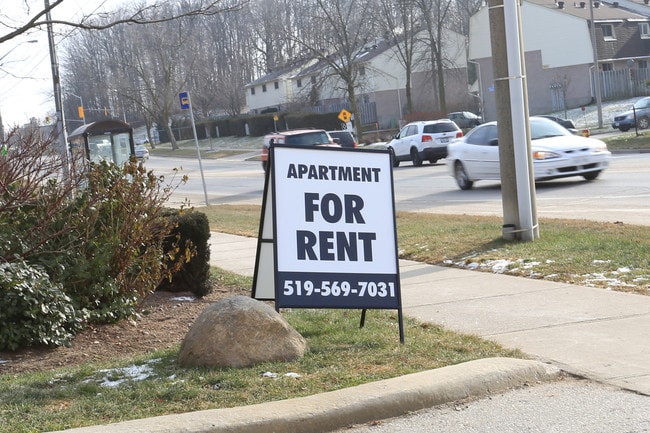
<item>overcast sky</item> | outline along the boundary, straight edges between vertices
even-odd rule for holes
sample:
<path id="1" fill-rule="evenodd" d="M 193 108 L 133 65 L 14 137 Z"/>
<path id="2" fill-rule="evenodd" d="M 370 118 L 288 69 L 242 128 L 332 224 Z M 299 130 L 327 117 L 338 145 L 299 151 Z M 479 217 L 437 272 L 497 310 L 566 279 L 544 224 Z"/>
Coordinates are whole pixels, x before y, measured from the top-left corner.
<path id="1" fill-rule="evenodd" d="M 0 111 L 5 127 L 26 124 L 33 117 L 44 121 L 45 117 L 56 113 L 53 97 L 52 67 L 49 54 L 47 31 L 44 26 L 0 45 Z M 0 34 L 4 35 L 11 31 L 6 24 L 15 26 L 27 22 L 34 13 L 43 10 L 44 0 L 0 0 Z M 77 20 L 85 14 L 89 14 L 101 8 L 112 10 L 124 0 L 66 0 L 52 11 L 52 19 Z M 74 31 L 71 27 L 55 26 L 55 41 L 58 46 Z M 59 64 L 63 53 L 58 52 Z"/>

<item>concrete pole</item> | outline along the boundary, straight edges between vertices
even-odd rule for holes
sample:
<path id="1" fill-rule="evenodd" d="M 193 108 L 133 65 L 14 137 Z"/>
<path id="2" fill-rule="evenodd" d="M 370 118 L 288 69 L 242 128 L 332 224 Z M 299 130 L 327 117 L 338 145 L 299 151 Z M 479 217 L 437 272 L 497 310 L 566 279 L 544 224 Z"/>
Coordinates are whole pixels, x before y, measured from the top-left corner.
<path id="1" fill-rule="evenodd" d="M 68 181 L 69 171 L 69 165 L 66 139 L 66 135 L 64 114 L 62 106 L 62 97 L 59 70 L 59 66 L 56 51 L 53 29 L 51 14 L 49 9 L 50 5 L 49 0 L 44 0 L 44 4 L 46 11 L 47 30 L 49 49 L 52 71 L 53 91 L 56 114 L 56 131 L 58 135 L 59 144 L 64 164 L 64 177 Z"/>
<path id="2" fill-rule="evenodd" d="M 497 114 L 502 196 L 504 219 L 502 234 L 504 239 L 530 241 L 538 237 L 534 200 L 534 179 L 532 168 L 532 156 L 530 152 L 530 130 L 528 122 L 528 114 L 523 55 L 523 49 L 520 36 L 519 3 L 515 0 L 488 0 Z"/>
<path id="3" fill-rule="evenodd" d="M 599 65 L 597 46 L 595 31 L 593 6 L 593 2 L 589 1 L 590 13 L 590 28 L 592 47 L 594 59 L 594 77 L 595 93 L 597 105 L 598 128 L 601 129 L 603 128 L 602 99 L 601 82 L 601 77 Z"/>

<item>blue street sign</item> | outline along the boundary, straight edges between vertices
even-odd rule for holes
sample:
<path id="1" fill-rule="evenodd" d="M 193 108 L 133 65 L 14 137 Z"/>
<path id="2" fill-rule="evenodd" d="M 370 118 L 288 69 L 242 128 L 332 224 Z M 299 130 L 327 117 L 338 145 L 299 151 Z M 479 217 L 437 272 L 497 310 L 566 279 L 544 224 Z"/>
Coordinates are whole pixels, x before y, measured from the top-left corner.
<path id="1" fill-rule="evenodd" d="M 188 92 L 183 92 L 179 94 L 180 104 L 181 109 L 189 109 L 190 107 L 190 101 Z"/>

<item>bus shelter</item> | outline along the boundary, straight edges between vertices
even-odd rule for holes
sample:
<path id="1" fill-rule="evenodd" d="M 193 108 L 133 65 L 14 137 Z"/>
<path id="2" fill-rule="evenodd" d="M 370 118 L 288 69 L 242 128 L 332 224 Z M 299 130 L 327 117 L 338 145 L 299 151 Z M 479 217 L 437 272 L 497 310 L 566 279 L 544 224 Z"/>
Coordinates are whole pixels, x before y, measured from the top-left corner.
<path id="1" fill-rule="evenodd" d="M 114 163 L 119 166 L 121 166 L 128 161 L 131 155 L 135 155 L 135 149 L 133 135 L 133 129 L 129 124 L 116 120 L 103 120 L 81 126 L 72 132 L 68 137 L 70 156 L 75 163 L 80 162 L 84 167 L 89 162 L 98 162 L 105 161 Z"/>

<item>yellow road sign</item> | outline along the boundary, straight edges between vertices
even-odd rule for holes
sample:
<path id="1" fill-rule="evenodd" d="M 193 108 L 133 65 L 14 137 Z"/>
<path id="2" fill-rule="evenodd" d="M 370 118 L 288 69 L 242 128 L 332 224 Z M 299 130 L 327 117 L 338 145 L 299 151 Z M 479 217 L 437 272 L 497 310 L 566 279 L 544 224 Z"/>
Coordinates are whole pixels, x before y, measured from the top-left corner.
<path id="1" fill-rule="evenodd" d="M 338 115 L 338 119 L 342 121 L 343 122 L 349 122 L 351 118 L 351 113 L 348 111 L 344 109 L 342 109 Z"/>

